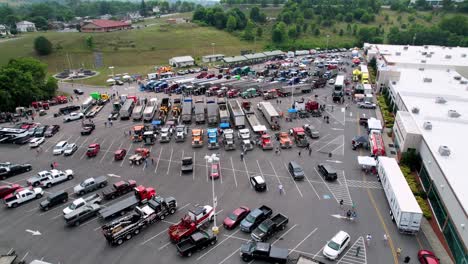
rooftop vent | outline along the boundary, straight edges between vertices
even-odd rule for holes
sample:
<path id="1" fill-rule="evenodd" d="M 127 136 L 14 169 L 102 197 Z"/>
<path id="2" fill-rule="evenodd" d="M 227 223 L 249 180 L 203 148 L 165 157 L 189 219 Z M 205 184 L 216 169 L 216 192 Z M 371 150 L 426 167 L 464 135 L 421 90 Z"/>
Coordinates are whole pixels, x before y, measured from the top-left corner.
<path id="1" fill-rule="evenodd" d="M 431 78 L 425 77 L 427 78 L 423 78 L 423 82 L 427 83 L 431 83 L 432 82 L 432 78 Z"/>
<path id="2" fill-rule="evenodd" d="M 442 156 L 446 156 L 446 157 L 450 156 L 451 152 L 449 148 L 448 147 L 448 146 L 443 145 L 441 146 L 440 146 L 438 150 L 440 155 Z"/>
<path id="3" fill-rule="evenodd" d="M 424 121 L 423 128 L 426 130 L 432 130 L 432 123 L 428 121 L 426 121 L 425 123 Z"/>
<path id="4" fill-rule="evenodd" d="M 409 47 L 408 46 L 404 46 L 403 48 L 404 50 L 408 50 Z"/>
<path id="5" fill-rule="evenodd" d="M 396 52 L 396 56 L 401 56 L 401 52 Z"/>
<path id="6" fill-rule="evenodd" d="M 463 58 L 466 58 L 467 56 L 467 54 L 461 54 L 462 59 Z"/>
<path id="7" fill-rule="evenodd" d="M 444 98 L 442 97 L 436 97 L 435 103 L 436 102 L 438 104 L 444 104 L 448 101 Z"/>
<path id="8" fill-rule="evenodd" d="M 450 72 L 450 69 L 445 70 L 448 72 Z"/>
<path id="9" fill-rule="evenodd" d="M 453 79 L 457 80 L 461 80 L 461 76 L 458 75 L 453 77 L 455 78 Z"/>
<path id="10" fill-rule="evenodd" d="M 426 63 L 426 60 L 421 60 L 421 63 Z"/>
<path id="11" fill-rule="evenodd" d="M 420 67 L 422 68 L 419 68 L 420 71 L 424 71 L 424 68 Z"/>
<path id="12" fill-rule="evenodd" d="M 431 50 L 430 54 L 434 54 L 436 52 L 432 51 Z"/>
<path id="13" fill-rule="evenodd" d="M 447 55 L 446 54 L 445 59 L 451 59 L 453 57 L 451 55 Z"/>
<path id="14" fill-rule="evenodd" d="M 427 58 L 431 58 L 432 56 L 432 54 L 427 54 L 426 56 Z"/>
<path id="15" fill-rule="evenodd" d="M 448 113 L 449 117 L 453 118 L 457 118 L 461 116 L 456 110 L 449 110 Z"/>
<path id="16" fill-rule="evenodd" d="M 411 111 L 413 112 L 411 113 L 418 114 L 419 114 L 420 109 L 416 107 L 413 107 Z"/>
<path id="17" fill-rule="evenodd" d="M 460 84 L 464 85 L 462 84 L 468 84 L 468 81 L 466 80 L 461 80 L 460 83 Z"/>
<path id="18" fill-rule="evenodd" d="M 428 49 L 428 46 L 426 45 L 423 47 L 426 49 Z"/>
<path id="19" fill-rule="evenodd" d="M 395 85 L 396 85 L 397 82 L 396 81 L 392 81 L 392 84 Z"/>
<path id="20" fill-rule="evenodd" d="M 424 51 L 423 53 L 422 51 L 422 55 L 426 55 L 428 53 Z"/>

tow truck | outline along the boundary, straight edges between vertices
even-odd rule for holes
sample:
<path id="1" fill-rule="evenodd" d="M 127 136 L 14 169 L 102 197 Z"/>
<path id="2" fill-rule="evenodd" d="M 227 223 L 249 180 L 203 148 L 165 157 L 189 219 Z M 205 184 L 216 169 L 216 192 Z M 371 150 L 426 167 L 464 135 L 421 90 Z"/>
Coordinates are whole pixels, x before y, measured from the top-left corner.
<path id="1" fill-rule="evenodd" d="M 208 149 L 217 149 L 219 148 L 218 137 L 218 132 L 216 128 L 209 128 L 208 130 L 207 128 L 208 145 Z"/>
<path id="2" fill-rule="evenodd" d="M 201 227 L 205 224 L 214 220 L 214 208 L 209 205 L 203 206 L 196 206 L 192 209 L 190 209 L 188 213 L 176 224 L 172 225 L 168 228 L 168 232 L 171 242 L 176 243 L 180 242 L 182 239 L 187 237 L 191 235 Z"/>
<path id="3" fill-rule="evenodd" d="M 175 135 L 176 133 L 175 140 L 177 142 L 184 142 L 186 137 L 188 133 L 188 128 L 184 125 L 177 125 L 175 129 Z"/>
<path id="4" fill-rule="evenodd" d="M 118 215 L 122 215 L 129 210 L 137 206 L 138 205 L 146 203 L 149 200 L 156 195 L 155 189 L 151 187 L 145 187 L 141 185 L 140 186 L 133 188 L 135 194 L 127 198 L 114 203 L 106 207 L 101 209 L 98 214 L 100 218 L 106 220 L 114 217 Z"/>
<path id="5" fill-rule="evenodd" d="M 273 149 L 273 144 L 272 144 L 270 135 L 265 133 L 265 134 L 262 135 L 260 140 L 261 148 L 264 150 L 269 150 Z"/>
<path id="6" fill-rule="evenodd" d="M 306 147 L 308 143 L 304 129 L 301 127 L 295 127 L 290 130 L 290 134 L 294 137 L 294 141 L 297 146 L 300 147 Z"/>
<path id="7" fill-rule="evenodd" d="M 160 131 L 160 137 L 159 142 L 162 143 L 167 143 L 171 141 L 172 135 L 172 128 L 165 126 L 167 127 L 163 127 Z"/>
<path id="8" fill-rule="evenodd" d="M 231 129 L 225 129 L 223 132 L 223 142 L 225 150 L 234 150 L 235 148 L 234 131 Z"/>
<path id="9" fill-rule="evenodd" d="M 292 146 L 291 139 L 289 137 L 287 132 L 279 132 L 277 135 L 277 139 L 280 143 L 280 147 L 283 148 L 291 148 Z"/>
<path id="10" fill-rule="evenodd" d="M 203 145 L 203 129 L 192 129 L 192 147 L 202 147 Z"/>
<path id="11" fill-rule="evenodd" d="M 123 217 L 101 227 L 102 232 L 107 241 L 112 245 L 121 245 L 124 241 L 129 240 L 134 236 L 139 234 L 142 230 L 160 220 L 163 220 L 167 215 L 171 215 L 176 212 L 177 202 L 175 198 L 171 197 L 164 198 L 157 196 L 149 200 L 147 204 L 141 207 L 135 207 L 135 213 L 128 216 Z"/>
<path id="12" fill-rule="evenodd" d="M 149 149 L 145 148 L 138 148 L 135 150 L 135 154 L 134 154 L 129 157 L 129 161 L 130 165 L 135 165 L 133 164 L 140 165 L 150 154 L 150 153 Z"/>
<path id="13" fill-rule="evenodd" d="M 178 118 L 180 116 L 181 112 L 181 99 L 179 98 L 175 98 L 173 101 L 172 111 L 172 115 L 174 118 Z"/>

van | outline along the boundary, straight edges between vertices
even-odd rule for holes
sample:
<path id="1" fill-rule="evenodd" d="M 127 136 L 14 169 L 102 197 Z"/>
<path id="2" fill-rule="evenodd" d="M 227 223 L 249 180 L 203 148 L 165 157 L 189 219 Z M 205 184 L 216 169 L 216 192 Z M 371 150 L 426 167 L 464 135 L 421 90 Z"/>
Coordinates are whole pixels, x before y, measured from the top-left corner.
<path id="1" fill-rule="evenodd" d="M 49 210 L 49 208 L 53 207 L 60 204 L 64 203 L 68 201 L 68 193 L 64 191 L 58 191 L 60 192 L 53 193 L 48 196 L 45 200 L 40 203 L 40 208 L 45 211 Z"/>
<path id="2" fill-rule="evenodd" d="M 294 180 L 303 180 L 305 176 L 304 173 L 303 169 L 297 162 L 293 161 L 290 161 L 288 165 L 288 169 L 290 173 Z"/>
<path id="3" fill-rule="evenodd" d="M 53 150 L 53 155 L 60 155 L 64 152 L 65 148 L 68 143 L 67 141 L 60 141 L 60 142 L 56 144 Z"/>
<path id="4" fill-rule="evenodd" d="M 343 231 L 339 231 L 331 240 L 327 242 L 323 249 L 323 255 L 327 258 L 331 260 L 333 260 L 337 259 L 347 246 L 349 246 L 350 241 L 350 237 L 349 234 Z"/>
<path id="5" fill-rule="evenodd" d="M 329 181 L 333 181 L 337 179 L 337 172 L 330 166 L 326 164 L 320 164 L 317 166 L 318 170 L 324 179 Z"/>

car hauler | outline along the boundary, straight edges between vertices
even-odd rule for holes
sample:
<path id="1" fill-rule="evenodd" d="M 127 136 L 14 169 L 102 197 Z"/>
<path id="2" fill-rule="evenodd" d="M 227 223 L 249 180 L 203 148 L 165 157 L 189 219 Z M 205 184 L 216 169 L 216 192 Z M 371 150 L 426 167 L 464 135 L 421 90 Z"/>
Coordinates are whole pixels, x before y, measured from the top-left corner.
<path id="1" fill-rule="evenodd" d="M 415 234 L 419 231 L 422 217 L 422 211 L 413 194 L 397 162 L 394 158 L 384 157 L 378 157 L 377 170 L 381 182 L 388 202 L 390 207 L 390 214 L 393 221 L 395 222 L 400 233 Z"/>
<path id="2" fill-rule="evenodd" d="M 132 117 L 133 121 L 141 121 L 143 117 L 143 115 L 145 108 L 146 104 L 144 99 L 140 99 L 137 103 L 137 104 L 134 108 L 134 109 L 132 113 Z"/>

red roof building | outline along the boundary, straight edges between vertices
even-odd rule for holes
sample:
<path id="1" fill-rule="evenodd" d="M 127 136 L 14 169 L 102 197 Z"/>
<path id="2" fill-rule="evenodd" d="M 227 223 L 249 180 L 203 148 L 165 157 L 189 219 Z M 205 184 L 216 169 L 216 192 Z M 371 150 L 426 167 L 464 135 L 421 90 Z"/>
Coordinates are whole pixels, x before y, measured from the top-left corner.
<path id="1" fill-rule="evenodd" d="M 128 23 L 120 21 L 108 20 L 100 19 L 96 19 L 90 21 L 84 22 L 82 26 L 81 27 L 81 32 L 107 32 L 119 30 L 130 29 L 131 25 Z"/>

